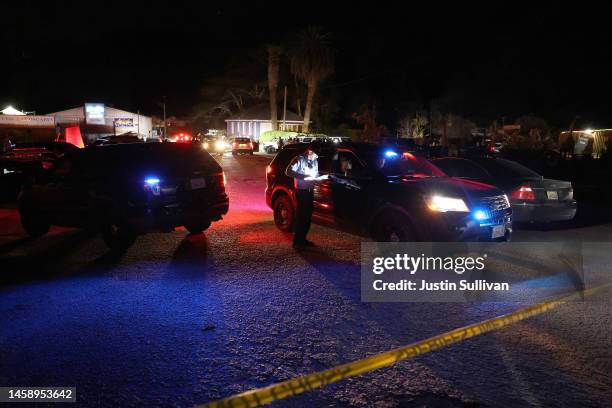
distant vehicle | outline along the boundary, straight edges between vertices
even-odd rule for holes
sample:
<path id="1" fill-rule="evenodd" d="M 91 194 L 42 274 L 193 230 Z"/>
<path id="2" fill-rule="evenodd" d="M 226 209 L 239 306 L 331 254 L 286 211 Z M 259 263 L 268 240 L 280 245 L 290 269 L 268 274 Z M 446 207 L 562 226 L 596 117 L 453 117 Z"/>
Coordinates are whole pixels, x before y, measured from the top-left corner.
<path id="1" fill-rule="evenodd" d="M 211 154 L 223 154 L 229 148 L 229 144 L 225 140 L 224 138 L 218 137 L 205 137 L 202 142 L 202 147 Z"/>
<path id="2" fill-rule="evenodd" d="M 254 151 L 253 143 L 250 138 L 242 137 L 237 137 L 233 140 L 232 145 L 232 155 L 243 154 L 248 154 L 252 155 Z"/>
<path id="3" fill-rule="evenodd" d="M 499 142 L 498 142 L 491 144 L 488 148 L 488 152 L 491 153 L 500 153 L 503 148 L 504 144 L 505 143 Z"/>
<path id="4" fill-rule="evenodd" d="M 79 148 L 69 143 L 61 142 L 45 142 L 41 143 L 35 143 L 19 144 L 15 146 L 8 152 L 0 156 L 0 195 L 3 199 L 14 200 L 17 196 L 22 186 L 30 182 L 35 177 L 46 169 L 50 168 L 55 161 L 66 153 L 74 150 L 78 150 Z"/>
<path id="5" fill-rule="evenodd" d="M 179 133 L 174 133 L 169 136 L 167 140 L 170 142 L 177 143 L 190 143 L 194 141 L 194 137 L 189 133 L 183 132 L 177 132 Z"/>
<path id="6" fill-rule="evenodd" d="M 278 147 L 273 145 L 274 144 L 269 144 L 265 146 L 264 147 L 264 151 L 269 154 L 273 154 L 277 152 L 278 151 Z"/>
<path id="7" fill-rule="evenodd" d="M 106 136 L 100 137 L 93 142 L 93 146 L 102 146 L 119 144 L 136 143 L 143 143 L 142 139 L 135 135 L 118 135 L 116 136 Z"/>
<path id="8" fill-rule="evenodd" d="M 153 230 L 170 231 L 179 226 L 184 226 L 190 233 L 198 233 L 207 229 L 213 221 L 220 220 L 228 211 L 229 201 L 225 191 L 225 175 L 217 162 L 198 146 L 189 144 L 148 143 L 137 143 L 107 146 L 70 152 L 60 158 L 46 174 L 38 178 L 35 183 L 23 188 L 18 200 L 22 226 L 29 235 L 35 237 L 45 234 L 52 224 L 94 229 L 102 232 L 104 240 L 109 247 L 116 250 L 124 250 L 133 242 L 137 235 Z"/>
<path id="9" fill-rule="evenodd" d="M 516 162 L 507 159 L 488 157 L 475 157 L 470 159 L 454 158 L 442 158 L 432 161 L 450 176 L 473 180 L 493 185 L 504 191 L 509 197 L 513 212 L 514 222 L 544 222 L 570 220 L 574 218 L 577 210 L 577 204 L 573 197 L 573 189 L 570 182 L 543 178 L 540 174 Z"/>
<path id="10" fill-rule="evenodd" d="M 51 142 L 31 143 L 27 143 L 17 144 L 14 148 L 12 152 L 18 154 L 23 149 L 43 149 L 44 151 L 53 153 L 56 157 L 60 157 L 64 154 L 71 151 L 77 150 L 80 148 L 73 144 L 65 142 L 51 141 Z"/>
<path id="11" fill-rule="evenodd" d="M 349 143 L 353 140 L 349 137 L 333 136 L 328 139 L 332 142 L 337 144 L 342 143 Z"/>
<path id="12" fill-rule="evenodd" d="M 321 143 L 314 148 L 318 155 L 319 173 L 328 175 L 328 180 L 315 182 L 313 221 L 362 234 L 369 235 L 378 241 L 503 241 L 510 240 L 512 232 L 512 212 L 506 195 L 496 187 L 473 181 L 450 178 L 428 160 L 393 146 L 382 146 L 359 143 L 342 146 L 331 143 Z M 288 232 L 293 230 L 296 211 L 296 203 L 294 195 L 294 181 L 286 175 L 286 168 L 294 157 L 304 151 L 308 144 L 288 144 L 277 155 L 266 170 L 267 176 L 266 203 L 273 209 L 275 225 L 282 231 Z"/>

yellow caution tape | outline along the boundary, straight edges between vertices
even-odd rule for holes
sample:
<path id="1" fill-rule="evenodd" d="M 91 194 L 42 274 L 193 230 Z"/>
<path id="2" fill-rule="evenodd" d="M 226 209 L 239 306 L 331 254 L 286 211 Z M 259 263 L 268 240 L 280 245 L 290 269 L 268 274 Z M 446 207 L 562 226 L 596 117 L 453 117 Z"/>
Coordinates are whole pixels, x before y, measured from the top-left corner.
<path id="1" fill-rule="evenodd" d="M 259 406 L 316 389 L 335 382 L 394 364 L 443 347 L 455 343 L 495 330 L 548 311 L 568 302 L 591 294 L 611 285 L 607 284 L 582 292 L 578 292 L 566 297 L 533 305 L 508 314 L 449 331 L 412 344 L 328 369 L 318 372 L 291 379 L 257 389 L 251 390 L 220 400 L 198 406 L 204 408 L 242 408 Z"/>

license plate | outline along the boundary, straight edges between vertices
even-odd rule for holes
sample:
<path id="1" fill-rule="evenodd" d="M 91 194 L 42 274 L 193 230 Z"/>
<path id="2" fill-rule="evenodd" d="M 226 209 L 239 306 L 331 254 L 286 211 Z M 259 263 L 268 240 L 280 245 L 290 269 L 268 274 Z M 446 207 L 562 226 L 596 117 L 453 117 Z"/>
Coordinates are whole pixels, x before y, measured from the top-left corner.
<path id="1" fill-rule="evenodd" d="M 547 191 L 547 198 L 550 200 L 558 200 L 558 192 L 556 191 Z"/>
<path id="2" fill-rule="evenodd" d="M 492 237 L 493 239 L 505 236 L 505 225 L 497 225 L 492 227 Z"/>
<path id="3" fill-rule="evenodd" d="M 190 185 L 192 190 L 205 188 L 206 186 L 206 180 L 203 178 L 192 178 L 190 181 Z"/>
<path id="4" fill-rule="evenodd" d="M 246 148 L 246 145 L 244 144 L 240 144 L 239 147 L 242 148 Z"/>

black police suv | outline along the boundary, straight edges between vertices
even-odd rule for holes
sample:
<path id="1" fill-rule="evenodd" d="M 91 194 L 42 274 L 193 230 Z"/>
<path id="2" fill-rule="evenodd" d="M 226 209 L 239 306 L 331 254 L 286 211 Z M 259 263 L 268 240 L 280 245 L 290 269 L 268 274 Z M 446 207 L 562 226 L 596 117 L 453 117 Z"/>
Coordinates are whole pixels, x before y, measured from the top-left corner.
<path id="1" fill-rule="evenodd" d="M 100 230 L 107 245 L 113 249 L 126 249 L 138 235 L 153 230 L 170 231 L 178 226 L 184 226 L 190 233 L 198 233 L 207 229 L 213 221 L 221 220 L 228 211 L 229 201 L 225 191 L 225 177 L 221 167 L 200 145 L 160 143 L 132 143 L 97 147 L 69 152 L 55 162 L 48 172 L 37 178 L 33 184 L 24 186 L 18 200 L 22 226 L 31 237 L 45 234 L 53 224 Z"/>
<path id="2" fill-rule="evenodd" d="M 515 222 L 541 222 L 564 221 L 573 219 L 577 211 L 577 203 L 573 196 L 573 189 L 570 182 L 545 178 L 539 174 L 517 162 L 497 157 L 473 157 L 469 159 L 448 157 L 436 159 L 432 161 L 448 175 L 482 182 L 496 186 L 505 192 L 509 197 Z"/>
<path id="3" fill-rule="evenodd" d="M 316 183 L 314 189 L 314 206 L 313 221 L 373 237 L 376 241 L 505 241 L 510 239 L 512 232 L 512 211 L 507 197 L 501 190 L 488 184 L 448 177 L 437 167 L 423 158 L 398 148 L 355 143 L 340 146 L 324 143 L 315 145 L 320 173 L 329 175 L 328 179 Z M 267 169 L 266 202 L 273 210 L 275 224 L 281 231 L 292 232 L 295 215 L 294 181 L 285 174 L 286 168 L 293 158 L 304 151 L 308 144 L 289 144 L 278 153 Z"/>

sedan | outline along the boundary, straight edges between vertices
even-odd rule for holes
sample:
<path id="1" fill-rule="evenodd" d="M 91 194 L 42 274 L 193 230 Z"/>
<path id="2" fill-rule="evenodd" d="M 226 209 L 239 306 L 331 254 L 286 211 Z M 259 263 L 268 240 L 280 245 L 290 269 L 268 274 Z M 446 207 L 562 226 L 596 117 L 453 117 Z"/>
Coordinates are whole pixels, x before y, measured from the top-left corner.
<path id="1" fill-rule="evenodd" d="M 545 178 L 534 171 L 516 162 L 501 158 L 487 157 L 476 157 L 468 159 L 447 157 L 433 160 L 435 164 L 450 176 L 478 181 L 493 185 L 504 191 L 509 198 L 513 212 L 513 218 L 515 222 L 546 222 L 570 220 L 574 218 L 577 208 L 577 204 L 573 197 L 573 189 L 570 182 L 550 179 Z"/>

